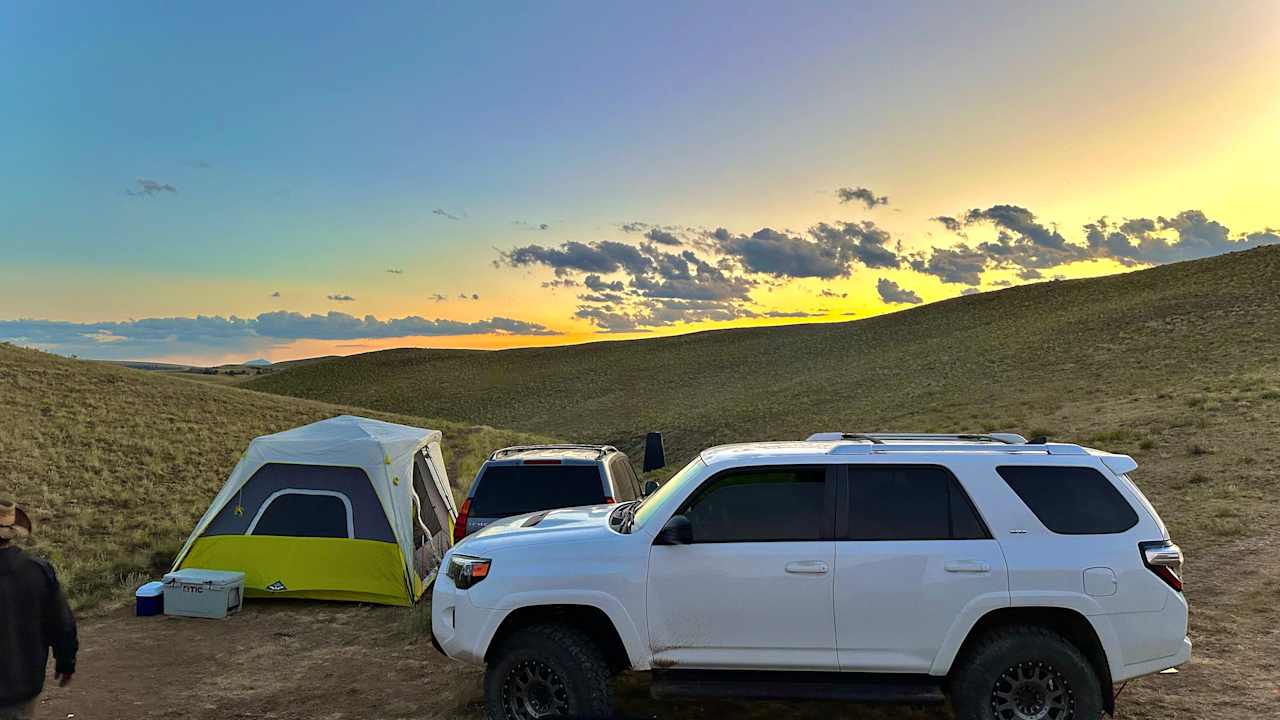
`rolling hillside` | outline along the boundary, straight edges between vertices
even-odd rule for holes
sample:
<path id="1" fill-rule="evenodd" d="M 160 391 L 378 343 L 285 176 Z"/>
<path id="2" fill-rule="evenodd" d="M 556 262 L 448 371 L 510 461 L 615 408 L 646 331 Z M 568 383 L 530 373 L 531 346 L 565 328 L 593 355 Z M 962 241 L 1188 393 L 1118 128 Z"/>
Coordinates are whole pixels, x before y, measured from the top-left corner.
<path id="1" fill-rule="evenodd" d="M 552 434 L 561 437 L 638 446 L 645 430 L 663 430 L 676 457 L 686 457 L 705 445 L 732 441 L 802 437 L 816 430 L 974 430 L 1003 428 L 1060 435 L 1075 430 L 1055 418 L 1057 407 L 1168 397 L 1184 398 L 1225 388 L 1264 391 L 1280 382 L 1280 246 L 1103 278 L 1038 284 L 956 299 L 861 321 L 707 332 L 668 338 L 506 351 L 392 350 L 309 364 L 245 382 L 245 387 L 287 395 Z"/>
<path id="2" fill-rule="evenodd" d="M 137 586 L 143 575 L 167 569 L 170 561 L 252 437 L 344 413 L 371 415 L 381 419 L 440 429 L 444 434 L 444 453 L 454 488 L 468 485 L 485 454 L 497 446 L 536 439 L 528 435 L 442 421 L 376 413 L 315 402 L 282 398 L 230 387 L 192 382 L 168 374 L 126 369 L 103 363 L 69 360 L 0 343 L 0 496 L 13 498 L 26 507 L 37 526 L 32 549 L 53 559 L 75 604 L 83 607 Z"/>

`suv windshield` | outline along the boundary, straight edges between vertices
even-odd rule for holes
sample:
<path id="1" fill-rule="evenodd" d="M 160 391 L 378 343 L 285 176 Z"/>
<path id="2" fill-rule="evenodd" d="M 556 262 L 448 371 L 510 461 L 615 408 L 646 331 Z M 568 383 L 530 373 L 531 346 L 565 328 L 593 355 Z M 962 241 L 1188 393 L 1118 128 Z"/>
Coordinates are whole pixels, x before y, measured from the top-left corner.
<path id="1" fill-rule="evenodd" d="M 474 517 L 504 517 L 549 509 L 600 504 L 605 500 L 600 470 L 594 465 L 493 465 L 488 467 L 477 481 L 475 492 L 471 499 L 471 511 Z"/>
<path id="2" fill-rule="evenodd" d="M 698 470 L 704 466 L 700 456 L 697 456 L 668 480 L 656 491 L 641 501 L 634 513 L 631 527 L 642 527 L 654 513 L 655 509 L 661 505 L 664 499 L 687 483 L 690 477 L 696 475 Z"/>

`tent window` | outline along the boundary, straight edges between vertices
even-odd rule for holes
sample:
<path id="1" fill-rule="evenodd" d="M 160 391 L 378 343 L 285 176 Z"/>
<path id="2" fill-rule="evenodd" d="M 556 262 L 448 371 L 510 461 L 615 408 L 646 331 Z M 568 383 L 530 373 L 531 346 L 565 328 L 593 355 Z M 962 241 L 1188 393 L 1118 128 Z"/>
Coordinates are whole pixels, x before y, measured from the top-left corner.
<path id="1" fill-rule="evenodd" d="M 353 538 L 353 513 L 349 498 L 344 494 L 333 491 L 294 489 L 284 489 L 273 493 L 264 503 L 247 530 L 247 535 L 261 535 L 307 537 Z"/>

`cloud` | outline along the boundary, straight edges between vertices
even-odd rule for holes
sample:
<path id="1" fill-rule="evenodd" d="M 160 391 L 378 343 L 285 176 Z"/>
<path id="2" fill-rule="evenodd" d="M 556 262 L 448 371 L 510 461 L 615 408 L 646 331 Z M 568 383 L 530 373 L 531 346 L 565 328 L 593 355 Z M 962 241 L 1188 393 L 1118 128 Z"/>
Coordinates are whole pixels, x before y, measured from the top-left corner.
<path id="1" fill-rule="evenodd" d="M 570 278 L 558 278 L 548 281 L 543 281 L 540 285 L 544 288 L 565 288 L 582 286 L 580 282 Z"/>
<path id="2" fill-rule="evenodd" d="M 147 179 L 140 178 L 136 180 L 136 188 L 125 189 L 126 194 L 133 196 L 144 196 L 151 197 L 166 192 L 176 194 L 178 191 L 176 187 L 170 184 Z"/>
<path id="3" fill-rule="evenodd" d="M 895 252 L 885 247 L 891 239 L 891 235 L 868 220 L 860 223 L 846 222 L 838 222 L 834 224 L 819 223 L 808 230 L 810 236 L 820 243 L 835 250 L 844 262 L 856 260 L 868 268 L 900 268 L 901 260 Z"/>
<path id="4" fill-rule="evenodd" d="M 722 227 L 709 234 L 719 252 L 740 262 L 745 270 L 781 278 L 815 277 L 820 278 L 847 277 L 852 273 L 854 262 L 872 268 L 899 268 L 903 260 L 888 245 L 891 235 L 871 221 L 858 222 L 817 223 L 807 231 L 807 238 L 790 235 L 765 227 L 750 235 L 732 235 Z"/>
<path id="5" fill-rule="evenodd" d="M 649 262 L 636 247 L 613 241 L 601 241 L 588 244 L 571 240 L 556 247 L 533 245 L 515 248 L 509 252 L 500 252 L 499 262 L 515 267 L 537 265 L 544 265 L 553 269 L 558 277 L 573 272 L 612 273 L 624 268 L 632 274 L 639 274 L 649 270 Z"/>
<path id="6" fill-rule="evenodd" d="M 910 267 L 918 272 L 935 276 L 944 282 L 977 285 L 981 282 L 981 274 L 986 268 L 989 261 L 989 255 L 962 244 L 951 248 L 936 248 L 927 253 L 912 257 L 909 263 Z"/>
<path id="7" fill-rule="evenodd" d="M 385 271 L 388 273 L 396 275 L 401 275 L 405 272 L 403 269 L 395 268 L 390 268 Z"/>
<path id="8" fill-rule="evenodd" d="M 962 290 L 961 293 L 962 296 L 966 296 L 978 294 L 982 292 L 980 288 L 974 287 L 967 287 Z"/>
<path id="9" fill-rule="evenodd" d="M 940 224 L 950 232 L 960 234 L 963 228 L 962 222 L 957 218 L 950 216 L 937 216 L 929 219 Z"/>
<path id="10" fill-rule="evenodd" d="M 29 319 L 0 321 L 0 339 L 59 352 L 106 358 L 136 357 L 148 354 L 170 354 L 180 351 L 237 351 L 266 348 L 281 341 L 374 339 L 421 336 L 447 336 L 493 334 L 516 335 L 554 335 L 558 333 L 540 324 L 498 316 L 471 322 L 443 319 L 427 319 L 417 316 L 380 320 L 371 315 L 360 318 L 334 311 L 323 315 L 276 311 L 249 318 L 213 316 L 156 318 L 116 322 L 82 323 Z"/>
<path id="11" fill-rule="evenodd" d="M 466 293 L 461 293 L 458 295 L 458 299 L 463 300 L 470 300 L 472 301 L 479 300 L 479 296 L 476 292 L 469 295 Z"/>
<path id="12" fill-rule="evenodd" d="M 818 312 L 796 311 L 779 311 L 775 310 L 763 313 L 763 316 L 769 318 L 796 318 L 819 317 L 824 313 Z"/>
<path id="13" fill-rule="evenodd" d="M 1033 268 L 1026 268 L 1018 271 L 1018 276 L 1020 279 L 1027 280 L 1039 279 L 1043 278 L 1043 274 L 1040 270 Z"/>
<path id="14" fill-rule="evenodd" d="M 525 229 L 535 231 L 545 231 L 550 229 L 550 225 L 546 223 L 533 223 L 522 220 L 516 220 L 512 223 Z"/>
<path id="15" fill-rule="evenodd" d="M 350 302 L 355 301 L 355 298 L 349 295 L 341 294 L 331 294 L 327 296 L 328 300 L 339 302 Z"/>
<path id="16" fill-rule="evenodd" d="M 1208 218 L 1200 210 L 1186 210 L 1173 217 L 1144 218 L 1130 219 L 1113 226 L 1104 218 L 1084 226 L 1089 249 L 1097 256 L 1112 258 L 1125 264 L 1157 264 L 1195 259 L 1272 244 L 1280 243 L 1280 234 L 1272 230 L 1259 231 L 1234 237 L 1226 226 Z"/>
<path id="17" fill-rule="evenodd" d="M 747 271 L 779 277 L 797 278 L 802 277 L 831 278 L 849 275 L 849 264 L 834 248 L 802 238 L 788 235 L 766 227 L 750 235 L 730 235 L 722 227 L 714 232 L 722 252 L 739 260 Z"/>
<path id="18" fill-rule="evenodd" d="M 643 247 L 649 264 L 645 273 L 633 274 L 631 284 L 643 297 L 706 301 L 745 300 L 755 283 L 748 278 L 728 275 L 724 269 L 713 265 L 689 250 L 677 254 L 667 253 L 651 245 Z"/>
<path id="19" fill-rule="evenodd" d="M 658 228 L 653 228 L 644 233 L 645 238 L 659 245 L 677 246 L 682 244 L 682 240 L 672 233 L 666 230 Z"/>
<path id="20" fill-rule="evenodd" d="M 877 290 L 880 297 L 884 302 L 891 304 L 919 304 L 923 302 L 921 297 L 913 291 L 901 287 L 895 282 L 886 278 L 880 278 L 877 283 Z"/>
<path id="21" fill-rule="evenodd" d="M 275 298 L 280 298 L 282 294 L 278 291 L 276 291 L 272 293 L 270 297 Z"/>
<path id="22" fill-rule="evenodd" d="M 597 274 L 589 274 L 584 279 L 583 284 L 591 290 L 598 292 L 608 291 L 621 292 L 624 288 L 624 284 L 622 281 L 606 282 Z"/>
<path id="23" fill-rule="evenodd" d="M 461 219 L 460 217 L 449 212 L 441 208 L 437 208 L 432 210 L 432 214 L 440 216 L 450 220 L 457 221 Z"/>
<path id="24" fill-rule="evenodd" d="M 818 293 L 821 297 L 834 298 L 847 298 L 849 293 L 836 293 L 826 288 L 822 288 Z"/>
<path id="25" fill-rule="evenodd" d="M 835 192 L 840 202 L 846 204 L 852 202 L 856 202 L 865 205 L 867 209 L 873 209 L 878 205 L 887 205 L 889 201 L 888 196 L 877 196 L 869 189 L 862 187 L 853 188 L 849 187 L 840 187 Z"/>

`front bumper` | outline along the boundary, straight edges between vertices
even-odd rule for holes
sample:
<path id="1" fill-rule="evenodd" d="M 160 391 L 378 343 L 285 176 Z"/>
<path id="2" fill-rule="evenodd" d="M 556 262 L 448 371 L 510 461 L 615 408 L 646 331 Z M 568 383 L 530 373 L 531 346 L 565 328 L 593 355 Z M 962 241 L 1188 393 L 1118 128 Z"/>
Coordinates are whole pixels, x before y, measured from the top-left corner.
<path id="1" fill-rule="evenodd" d="M 488 644 L 505 612 L 476 607 L 471 601 L 466 591 L 458 590 L 447 576 L 442 575 L 437 579 L 432 599 L 432 643 L 435 648 L 450 658 L 471 664 L 482 665 Z"/>

